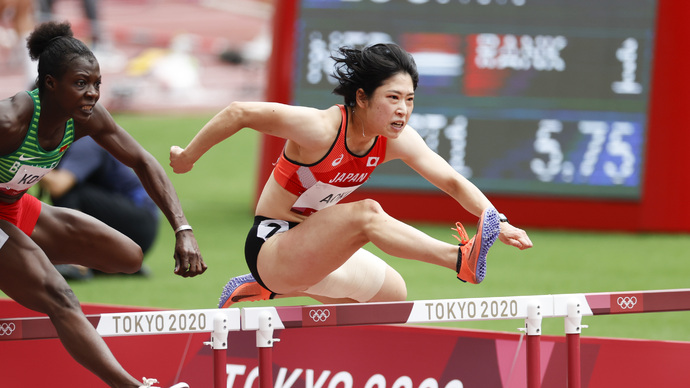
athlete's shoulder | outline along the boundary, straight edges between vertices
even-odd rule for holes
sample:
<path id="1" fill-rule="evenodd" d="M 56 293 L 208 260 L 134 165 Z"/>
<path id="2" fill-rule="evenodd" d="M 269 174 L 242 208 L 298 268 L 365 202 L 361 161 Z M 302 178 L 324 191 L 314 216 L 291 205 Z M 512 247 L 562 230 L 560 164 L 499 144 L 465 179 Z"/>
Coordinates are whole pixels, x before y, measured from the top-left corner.
<path id="1" fill-rule="evenodd" d="M 323 109 L 311 107 L 301 106 L 291 106 L 292 112 L 298 112 L 305 115 L 311 116 L 312 119 L 318 120 L 339 121 L 342 116 L 341 110 L 338 105 L 334 105 Z"/>
<path id="2" fill-rule="evenodd" d="M 294 106 L 293 114 L 285 122 L 290 126 L 299 128 L 299 132 L 307 135 L 308 139 L 301 139 L 302 142 L 308 143 L 312 140 L 320 139 L 326 142 L 326 146 L 330 147 L 335 135 L 339 129 L 343 121 L 343 117 L 338 106 L 333 106 L 325 109 L 321 109 L 309 107 L 304 107 Z"/>
<path id="3" fill-rule="evenodd" d="M 346 113 L 344 109 L 341 105 L 334 105 L 323 110 L 324 117 L 330 121 L 335 122 L 339 124 L 346 119 Z"/>
<path id="4" fill-rule="evenodd" d="M 25 92 L 20 92 L 11 97 L 1 100 L 0 101 L 0 124 L 3 128 L 9 124 L 17 121 L 26 116 L 30 118 L 33 113 L 33 102 L 30 96 Z"/>
<path id="5" fill-rule="evenodd" d="M 0 131 L 3 141 L 0 145 L 0 155 L 4 155 L 13 151 L 21 144 L 28 128 L 33 112 L 33 102 L 30 96 L 25 92 L 21 92 L 9 98 L 0 101 Z"/>

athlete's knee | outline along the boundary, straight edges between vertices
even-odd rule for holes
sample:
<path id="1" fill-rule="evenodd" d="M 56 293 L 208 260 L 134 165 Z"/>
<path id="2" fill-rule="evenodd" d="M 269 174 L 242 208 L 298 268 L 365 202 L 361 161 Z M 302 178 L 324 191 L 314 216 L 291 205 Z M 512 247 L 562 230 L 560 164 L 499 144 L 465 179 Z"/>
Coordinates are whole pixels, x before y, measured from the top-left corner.
<path id="1" fill-rule="evenodd" d="M 126 273 L 134 273 L 140 269 L 144 259 L 143 249 L 134 241 L 123 235 L 122 237 L 125 237 L 126 243 L 121 244 L 116 260 L 121 267 L 118 271 Z"/>
<path id="2" fill-rule="evenodd" d="M 377 216 L 385 213 L 381 205 L 376 200 L 370 199 L 364 199 L 355 203 L 361 208 L 361 214 L 372 216 Z"/>
<path id="3" fill-rule="evenodd" d="M 77 263 L 85 265 L 102 272 L 109 273 L 124 273 L 129 274 L 137 272 L 141 267 L 144 259 L 144 255 L 141 247 L 131 240 L 123 236 L 120 239 L 113 236 L 103 236 L 98 243 L 97 243 L 88 250 L 88 254 L 93 258 L 86 263 L 83 262 Z M 113 230 L 112 233 L 120 233 Z"/>
<path id="4" fill-rule="evenodd" d="M 361 225 L 361 229 L 365 230 L 369 228 L 373 227 L 378 224 L 376 221 L 381 219 L 387 215 L 383 208 L 377 201 L 370 199 L 365 199 L 354 203 L 357 207 L 356 211 L 353 213 L 359 216 L 356 218 Z"/>
<path id="5" fill-rule="evenodd" d="M 392 267 L 388 266 L 386 271 L 384 283 L 383 284 L 376 295 L 366 302 L 386 302 L 403 301 L 407 299 L 407 291 L 406 284 L 402 276 L 396 271 Z"/>
<path id="6" fill-rule="evenodd" d="M 105 268 L 104 272 L 119 273 L 125 273 L 129 274 L 134 273 L 141 269 L 144 257 L 141 247 L 132 241 L 131 243 L 116 248 L 115 251 L 116 255 L 111 261 L 102 264 Z"/>
<path id="7" fill-rule="evenodd" d="M 390 280 L 391 285 L 389 286 L 391 289 L 390 293 L 390 297 L 394 300 L 401 301 L 407 299 L 407 290 L 406 283 L 403 277 L 396 271 L 391 268 L 390 269 L 387 273 L 387 279 L 391 279 Z"/>
<path id="8" fill-rule="evenodd" d="M 134 254 L 130 256 L 129 260 L 123 262 L 122 268 L 118 271 L 120 272 L 130 274 L 134 273 L 140 270 L 143 263 L 143 252 L 137 244 L 136 249 L 138 250 L 138 254 Z"/>

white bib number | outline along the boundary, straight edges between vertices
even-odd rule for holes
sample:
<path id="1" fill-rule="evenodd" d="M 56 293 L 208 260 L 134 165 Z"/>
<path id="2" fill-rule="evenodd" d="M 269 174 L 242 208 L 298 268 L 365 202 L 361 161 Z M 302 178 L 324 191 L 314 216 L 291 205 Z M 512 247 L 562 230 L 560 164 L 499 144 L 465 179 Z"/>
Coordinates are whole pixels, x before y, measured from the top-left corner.
<path id="1" fill-rule="evenodd" d="M 318 182 L 305 191 L 297 200 L 293 206 L 296 209 L 311 209 L 317 211 L 336 204 L 359 187 L 362 185 L 344 187 L 340 187 L 322 182 Z"/>
<path id="2" fill-rule="evenodd" d="M 278 220 L 270 219 L 268 220 L 264 220 L 259 224 L 257 232 L 257 237 L 261 238 L 265 241 L 272 236 L 276 234 L 284 232 L 289 230 L 289 222 L 282 220 Z"/>
<path id="3" fill-rule="evenodd" d="M 34 185 L 43 178 L 43 176 L 52 170 L 52 168 L 45 168 L 33 166 L 22 165 L 15 174 L 12 180 L 3 184 L 5 188 L 18 191 L 23 191 Z"/>

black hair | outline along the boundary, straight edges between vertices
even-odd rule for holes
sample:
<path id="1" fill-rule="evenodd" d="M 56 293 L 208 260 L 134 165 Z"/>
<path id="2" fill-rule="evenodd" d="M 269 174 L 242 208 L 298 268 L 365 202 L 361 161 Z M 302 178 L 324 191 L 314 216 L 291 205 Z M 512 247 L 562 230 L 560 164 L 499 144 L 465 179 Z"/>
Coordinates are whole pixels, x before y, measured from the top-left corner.
<path id="1" fill-rule="evenodd" d="M 343 47 L 339 48 L 339 56 L 330 56 L 336 63 L 333 77 L 337 79 L 339 85 L 333 90 L 334 94 L 343 95 L 346 106 L 354 106 L 356 102 L 356 91 L 361 88 L 369 98 L 374 91 L 393 75 L 400 73 L 408 73 L 412 79 L 414 89 L 416 89 L 419 77 L 415 62 L 412 56 L 398 45 L 390 43 L 386 44 L 381 43 L 368 46 L 360 50 L 352 48 Z"/>
<path id="2" fill-rule="evenodd" d="M 36 82 L 39 92 L 43 91 L 45 78 L 49 74 L 56 78 L 60 78 L 69 68 L 70 62 L 79 57 L 89 57 L 95 61 L 95 57 L 91 50 L 81 41 L 75 38 L 69 22 L 47 22 L 37 26 L 27 39 L 27 46 L 31 60 L 38 60 L 38 74 Z"/>

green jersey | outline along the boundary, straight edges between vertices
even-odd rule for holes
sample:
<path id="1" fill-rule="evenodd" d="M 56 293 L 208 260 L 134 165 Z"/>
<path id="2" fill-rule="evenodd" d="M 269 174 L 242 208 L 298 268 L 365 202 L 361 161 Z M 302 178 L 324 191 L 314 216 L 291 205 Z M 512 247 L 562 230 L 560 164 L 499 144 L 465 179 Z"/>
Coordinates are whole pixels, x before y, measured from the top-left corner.
<path id="1" fill-rule="evenodd" d="M 32 97 L 34 107 L 33 115 L 25 138 L 21 146 L 12 153 L 0 156 L 0 192 L 13 196 L 26 191 L 40 180 L 43 176 L 56 167 L 65 151 L 70 146 L 74 139 L 74 124 L 71 118 L 66 124 L 62 141 L 54 150 L 46 151 L 40 145 L 38 139 L 38 125 L 41 107 L 37 89 L 26 93 Z"/>

